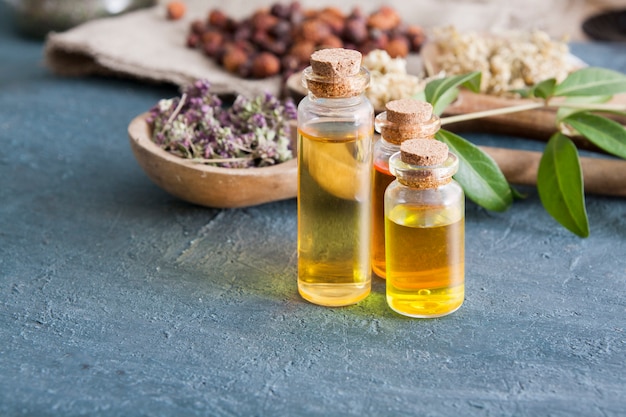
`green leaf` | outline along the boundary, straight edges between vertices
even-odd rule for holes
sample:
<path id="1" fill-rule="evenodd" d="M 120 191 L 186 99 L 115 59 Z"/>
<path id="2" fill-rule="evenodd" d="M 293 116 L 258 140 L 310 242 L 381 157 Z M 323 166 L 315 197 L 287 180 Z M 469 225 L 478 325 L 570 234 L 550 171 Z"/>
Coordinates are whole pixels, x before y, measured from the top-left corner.
<path id="1" fill-rule="evenodd" d="M 438 115 L 442 113 L 445 108 L 455 99 L 458 92 L 456 90 L 459 86 L 463 86 L 476 93 L 480 91 L 481 72 L 473 72 L 471 73 L 432 80 L 427 84 L 424 91 L 426 101 L 433 105 L 434 113 Z"/>
<path id="2" fill-rule="evenodd" d="M 522 193 L 518 190 L 515 187 L 511 186 L 511 190 L 512 194 L 514 200 L 522 200 L 527 198 L 527 194 L 523 193 Z"/>
<path id="3" fill-rule="evenodd" d="M 452 152 L 459 158 L 459 169 L 454 178 L 459 182 L 468 198 L 484 208 L 494 211 L 504 211 L 510 207 L 513 200 L 511 188 L 499 167 L 493 159 L 479 148 L 466 140 L 448 131 L 441 129 L 436 135 L 437 139 L 447 144 Z"/>
<path id="4" fill-rule="evenodd" d="M 554 91 L 554 96 L 586 96 L 611 95 L 626 92 L 626 75 L 619 72 L 602 68 L 588 67 L 576 71 L 570 74 L 567 78 L 557 85 Z"/>
<path id="5" fill-rule="evenodd" d="M 433 113 L 437 115 L 441 115 L 446 108 L 457 98 L 459 94 L 459 90 L 455 88 L 444 91 L 433 106 Z"/>
<path id="6" fill-rule="evenodd" d="M 589 104 L 589 105 L 605 103 L 611 100 L 612 96 L 605 96 L 581 96 L 569 97 L 564 100 L 561 107 L 557 110 L 556 120 L 558 124 L 560 122 L 564 119 L 572 114 L 585 111 L 585 109 L 575 108 L 568 108 L 566 103 L 577 104 Z"/>
<path id="7" fill-rule="evenodd" d="M 550 139 L 541 158 L 537 175 L 537 188 L 542 203 L 547 212 L 565 228 L 581 237 L 586 237 L 590 234 L 584 198 L 582 171 L 576 147 L 569 138 L 560 133 L 556 133 Z"/>
<path id="8" fill-rule="evenodd" d="M 568 124 L 600 148 L 616 156 L 626 159 L 626 128 L 619 123 L 604 117 L 587 112 L 579 112 L 571 115 L 563 120 L 564 123 Z"/>
<path id="9" fill-rule="evenodd" d="M 556 79 L 551 78 L 540 82 L 534 86 L 531 90 L 532 96 L 540 98 L 546 99 L 553 96 L 556 84 Z"/>
<path id="10" fill-rule="evenodd" d="M 518 94 L 521 98 L 529 98 L 533 97 L 533 89 L 531 88 L 520 88 L 522 89 L 517 89 L 509 90 L 513 93 L 514 93 Z"/>

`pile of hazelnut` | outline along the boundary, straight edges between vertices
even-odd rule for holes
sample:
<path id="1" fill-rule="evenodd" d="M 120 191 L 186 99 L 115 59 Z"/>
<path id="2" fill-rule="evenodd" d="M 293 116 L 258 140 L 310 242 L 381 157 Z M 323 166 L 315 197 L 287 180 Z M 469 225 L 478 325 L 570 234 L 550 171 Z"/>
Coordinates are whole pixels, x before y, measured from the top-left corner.
<path id="1" fill-rule="evenodd" d="M 404 57 L 410 52 L 418 52 L 426 37 L 420 26 L 403 24 L 400 16 L 392 7 L 384 6 L 369 14 L 365 14 L 357 7 L 347 14 L 335 7 L 327 7 L 319 10 L 305 9 L 297 1 L 287 4 L 275 3 L 269 8 L 258 9 L 250 17 L 237 21 L 218 9 L 210 10 L 207 19 L 192 21 L 187 40 L 187 47 L 200 49 L 231 73 L 247 78 L 263 78 L 280 74 L 286 79 L 290 75 L 308 66 L 311 54 L 316 50 L 327 47 L 354 49 L 366 54 L 375 49 L 385 50 L 392 57 Z"/>

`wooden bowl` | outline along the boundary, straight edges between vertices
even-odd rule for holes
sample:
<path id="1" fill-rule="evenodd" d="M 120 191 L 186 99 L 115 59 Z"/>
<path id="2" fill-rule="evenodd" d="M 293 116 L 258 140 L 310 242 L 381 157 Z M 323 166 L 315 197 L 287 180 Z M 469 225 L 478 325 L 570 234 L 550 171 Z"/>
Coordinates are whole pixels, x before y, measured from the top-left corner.
<path id="1" fill-rule="evenodd" d="M 131 148 L 137 161 L 149 178 L 158 186 L 169 193 L 185 201 L 202 206 L 217 208 L 235 208 L 258 205 L 269 202 L 293 198 L 297 193 L 297 162 L 295 158 L 283 163 L 268 167 L 231 169 L 199 164 L 172 154 L 162 149 L 151 140 L 150 128 L 146 120 L 147 112 L 134 118 L 128 126 L 128 131 Z M 292 147 L 295 153 L 295 129 L 292 129 Z"/>

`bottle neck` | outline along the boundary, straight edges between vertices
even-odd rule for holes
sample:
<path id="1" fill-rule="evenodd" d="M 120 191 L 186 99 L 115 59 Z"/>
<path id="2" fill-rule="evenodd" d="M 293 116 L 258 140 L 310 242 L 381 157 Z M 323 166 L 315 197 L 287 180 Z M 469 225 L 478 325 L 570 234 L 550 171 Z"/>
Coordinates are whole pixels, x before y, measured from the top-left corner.
<path id="1" fill-rule="evenodd" d="M 421 166 L 408 164 L 402 161 L 400 151 L 391 156 L 389 163 L 389 167 L 391 174 L 395 176 L 400 183 L 406 186 L 416 189 L 434 189 L 445 185 L 451 182 L 453 176 L 458 170 L 458 158 L 453 153 L 449 153 L 445 162 L 439 165 L 429 166 Z"/>
<path id="2" fill-rule="evenodd" d="M 362 103 L 365 99 L 365 95 L 362 93 L 355 96 L 349 97 L 318 97 L 309 90 L 308 98 L 312 104 L 327 107 L 341 108 L 346 107 L 356 106 Z"/>
<path id="3" fill-rule="evenodd" d="M 394 153 L 400 150 L 400 144 L 397 144 L 389 141 L 385 138 L 381 136 L 378 142 L 378 144 L 379 148 L 383 151 L 389 152 L 393 152 Z"/>
<path id="4" fill-rule="evenodd" d="M 417 123 L 396 123 L 390 122 L 387 118 L 387 112 L 382 112 L 375 118 L 375 129 L 387 142 L 399 145 L 405 140 L 412 139 L 432 139 L 441 127 L 441 121 L 438 116 L 432 115 L 428 120 Z"/>
<path id="5" fill-rule="evenodd" d="M 362 96 L 365 90 L 369 85 L 370 79 L 369 71 L 363 67 L 360 68 L 358 73 L 340 77 L 333 77 L 325 75 L 316 74 L 313 70 L 311 65 L 303 70 L 302 83 L 309 93 L 309 98 L 312 94 L 316 99 L 349 99 Z"/>

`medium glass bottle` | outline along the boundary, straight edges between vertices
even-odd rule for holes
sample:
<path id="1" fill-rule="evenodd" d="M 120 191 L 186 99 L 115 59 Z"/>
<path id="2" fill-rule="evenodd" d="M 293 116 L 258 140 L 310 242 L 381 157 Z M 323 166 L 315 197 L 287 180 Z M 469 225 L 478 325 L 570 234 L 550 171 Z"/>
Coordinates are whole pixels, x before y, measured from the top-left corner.
<path id="1" fill-rule="evenodd" d="M 402 142 L 401 151 L 389 158 L 390 171 L 397 179 L 391 183 L 385 194 L 386 262 L 387 266 L 386 295 L 389 306 L 395 311 L 406 316 L 424 318 L 444 316 L 455 311 L 462 305 L 464 298 L 464 232 L 465 202 L 463 189 L 451 178 L 458 170 L 458 160 L 445 144 L 436 140 L 418 139 Z"/>
<path id="2" fill-rule="evenodd" d="M 396 178 L 389 172 L 389 157 L 400 150 L 400 145 L 404 140 L 419 138 L 434 138 L 435 133 L 439 130 L 441 123 L 439 118 L 433 114 L 433 108 L 429 103 L 413 99 L 401 99 L 388 102 L 385 107 L 386 111 L 379 114 L 375 120 L 376 131 L 382 135 L 375 143 L 373 157 L 372 225 L 372 270 L 380 278 L 386 278 L 385 246 L 385 236 L 384 193 L 388 186 Z"/>
<path id="3" fill-rule="evenodd" d="M 357 51 L 338 48 L 319 50 L 311 56 L 311 66 L 304 70 L 303 84 L 309 91 L 298 107 L 298 291 L 305 300 L 325 306 L 342 306 L 356 303 L 368 295 L 371 287 L 370 243 L 371 239 L 371 179 L 373 124 L 374 114 L 372 106 L 363 93 L 369 82 L 369 73 L 361 65 L 361 54 Z"/>

